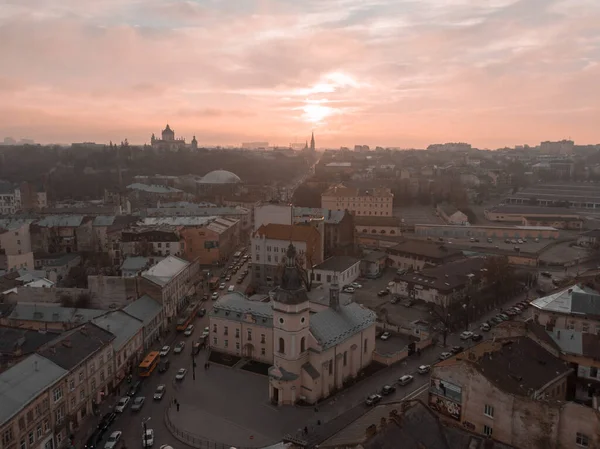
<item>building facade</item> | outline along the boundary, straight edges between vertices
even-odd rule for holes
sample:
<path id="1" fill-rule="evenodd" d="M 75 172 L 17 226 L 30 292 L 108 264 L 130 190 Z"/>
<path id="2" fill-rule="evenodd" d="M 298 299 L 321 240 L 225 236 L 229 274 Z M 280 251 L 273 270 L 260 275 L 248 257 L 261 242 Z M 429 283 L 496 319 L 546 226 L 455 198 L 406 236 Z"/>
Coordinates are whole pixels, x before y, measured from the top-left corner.
<path id="1" fill-rule="evenodd" d="M 393 194 L 389 188 L 375 188 L 364 190 L 339 185 L 331 188 L 322 194 L 321 199 L 321 207 L 324 209 L 341 211 L 347 210 L 356 216 L 392 216 L 393 200 Z"/>

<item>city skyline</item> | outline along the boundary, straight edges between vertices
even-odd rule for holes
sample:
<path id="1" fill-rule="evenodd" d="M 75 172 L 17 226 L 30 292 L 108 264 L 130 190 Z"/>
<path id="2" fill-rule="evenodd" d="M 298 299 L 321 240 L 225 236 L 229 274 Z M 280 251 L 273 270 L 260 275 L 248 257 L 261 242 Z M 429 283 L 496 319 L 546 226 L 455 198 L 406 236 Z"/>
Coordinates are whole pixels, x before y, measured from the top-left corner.
<path id="1" fill-rule="evenodd" d="M 277 146 L 306 140 L 314 129 L 318 148 L 362 144 L 422 148 L 432 143 L 464 140 L 482 149 L 570 138 L 579 143 L 598 143 L 600 135 L 595 124 L 599 120 L 600 33 L 594 25 L 600 20 L 600 3 L 592 0 L 492 0 L 484 3 L 467 0 L 424 0 L 417 2 L 382 0 L 341 0 L 334 2 L 238 1 L 235 8 L 219 1 L 146 1 L 132 0 L 93 2 L 88 0 L 10 1 L 0 5 L 0 57 L 5 62 L 0 81 L 0 135 L 44 143 L 122 140 L 126 138 L 134 144 L 149 143 L 151 132 L 159 133 L 167 122 L 188 142 L 195 134 L 200 145 L 238 145 L 244 141 L 268 141 Z"/>

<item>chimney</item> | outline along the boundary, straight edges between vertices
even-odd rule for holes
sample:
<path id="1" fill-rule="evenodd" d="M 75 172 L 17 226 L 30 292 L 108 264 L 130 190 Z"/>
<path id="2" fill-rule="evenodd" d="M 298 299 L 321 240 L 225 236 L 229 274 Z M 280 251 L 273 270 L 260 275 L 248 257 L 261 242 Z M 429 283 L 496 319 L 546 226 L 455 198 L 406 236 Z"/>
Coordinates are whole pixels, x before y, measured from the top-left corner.
<path id="1" fill-rule="evenodd" d="M 37 371 L 38 371 L 38 361 L 36 361 L 38 360 L 34 361 L 34 370 Z"/>
<path id="2" fill-rule="evenodd" d="M 561 340 L 560 339 L 560 330 L 557 330 L 557 339 Z"/>

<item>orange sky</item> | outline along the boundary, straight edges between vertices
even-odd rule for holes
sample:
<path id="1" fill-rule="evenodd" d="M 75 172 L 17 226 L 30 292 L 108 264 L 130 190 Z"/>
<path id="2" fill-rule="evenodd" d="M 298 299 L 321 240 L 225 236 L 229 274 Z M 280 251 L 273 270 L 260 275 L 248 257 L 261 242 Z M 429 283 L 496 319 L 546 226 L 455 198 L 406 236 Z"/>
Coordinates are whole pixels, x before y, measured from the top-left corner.
<path id="1" fill-rule="evenodd" d="M 579 144 L 600 142 L 600 0 L 234 0 L 4 0 L 0 5 L 0 137 L 31 138 L 40 143 L 86 141 L 106 142 L 128 138 L 131 143 L 148 143 L 152 132 L 159 133 L 167 121 L 178 135 L 190 139 L 195 134 L 201 145 L 238 144 L 243 141 L 266 141 L 279 145 L 305 141 L 314 128 L 318 147 L 352 146 L 356 144 L 422 148 L 431 143 L 462 140 L 484 149 L 572 137 Z"/>

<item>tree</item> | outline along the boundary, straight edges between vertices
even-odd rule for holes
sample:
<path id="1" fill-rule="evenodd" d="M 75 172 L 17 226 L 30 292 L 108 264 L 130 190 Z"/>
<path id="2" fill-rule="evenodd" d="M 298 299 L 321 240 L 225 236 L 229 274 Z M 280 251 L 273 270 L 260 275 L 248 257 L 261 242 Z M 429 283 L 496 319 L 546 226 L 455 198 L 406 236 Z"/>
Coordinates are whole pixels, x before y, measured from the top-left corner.
<path id="1" fill-rule="evenodd" d="M 314 266 L 312 262 L 312 256 L 306 256 L 303 254 L 297 254 L 295 260 L 295 265 L 299 273 L 303 283 L 307 291 L 309 292 L 311 291 L 314 278 Z"/>
<path id="2" fill-rule="evenodd" d="M 75 307 L 80 308 L 89 308 L 91 302 L 91 298 L 89 294 L 87 293 L 80 293 L 77 298 L 75 302 Z"/>
<path id="3" fill-rule="evenodd" d="M 495 257 L 489 257 L 486 261 L 484 265 L 485 274 L 484 277 L 487 289 L 493 292 L 497 302 L 506 298 L 515 292 L 517 285 L 517 277 L 513 267 L 509 264 L 508 257 L 504 256 L 497 256 Z"/>
<path id="4" fill-rule="evenodd" d="M 74 306 L 74 302 L 72 298 L 67 294 L 62 294 L 60 297 L 60 302 L 62 307 L 72 307 Z"/>

